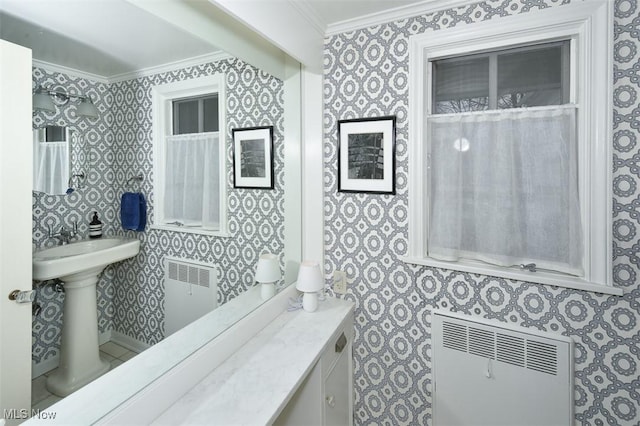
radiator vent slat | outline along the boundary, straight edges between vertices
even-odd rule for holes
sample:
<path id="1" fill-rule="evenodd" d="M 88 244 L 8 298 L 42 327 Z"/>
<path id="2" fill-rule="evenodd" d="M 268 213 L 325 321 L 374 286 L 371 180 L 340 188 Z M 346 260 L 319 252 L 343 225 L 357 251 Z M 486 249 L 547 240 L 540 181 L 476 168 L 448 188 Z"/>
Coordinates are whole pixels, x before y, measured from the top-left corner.
<path id="1" fill-rule="evenodd" d="M 544 373 L 555 375 L 557 374 L 557 367 L 558 361 L 557 356 L 557 347 L 553 345 L 541 342 L 528 340 L 527 343 L 527 368 Z"/>
<path id="2" fill-rule="evenodd" d="M 469 327 L 469 353 L 491 359 L 495 359 L 495 333 L 490 331 Z"/>
<path id="3" fill-rule="evenodd" d="M 189 273 L 188 282 L 191 284 L 198 285 L 198 273 L 199 269 L 195 266 L 189 266 Z"/>
<path id="4" fill-rule="evenodd" d="M 178 278 L 178 264 L 174 262 L 169 262 L 168 265 L 168 274 L 169 278 L 173 280 L 177 280 Z"/>
<path id="5" fill-rule="evenodd" d="M 198 285 L 209 288 L 210 284 L 210 270 L 208 269 L 201 269 L 200 268 L 199 273 Z"/>
<path id="6" fill-rule="evenodd" d="M 456 350 L 461 351 L 466 353 L 468 349 L 467 344 L 467 327 L 463 325 L 447 322 L 445 321 L 443 324 L 443 346 L 447 348 Z"/>
<path id="7" fill-rule="evenodd" d="M 178 276 L 177 280 L 184 283 L 188 283 L 188 266 L 184 264 L 178 264 Z"/>
<path id="8" fill-rule="evenodd" d="M 168 272 L 168 278 L 185 284 L 197 285 L 202 287 L 209 288 L 210 286 L 210 268 L 191 264 L 184 264 L 169 260 L 167 260 Z"/>
<path id="9" fill-rule="evenodd" d="M 497 333 L 497 360 L 517 366 L 521 367 L 525 367 L 525 340 L 519 337 Z"/>
<path id="10" fill-rule="evenodd" d="M 523 337 L 527 335 L 521 333 L 507 334 L 469 326 L 444 320 L 442 324 L 442 346 L 446 348 L 498 361 L 539 372 L 554 375 L 558 375 L 558 348 L 554 345 Z"/>

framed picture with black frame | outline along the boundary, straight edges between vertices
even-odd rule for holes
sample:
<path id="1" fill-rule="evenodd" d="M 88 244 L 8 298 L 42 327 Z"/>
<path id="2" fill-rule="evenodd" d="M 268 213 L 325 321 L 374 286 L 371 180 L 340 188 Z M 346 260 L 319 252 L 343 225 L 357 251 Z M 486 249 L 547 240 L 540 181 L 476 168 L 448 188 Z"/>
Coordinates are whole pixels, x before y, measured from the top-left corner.
<path id="1" fill-rule="evenodd" d="M 273 132 L 273 126 L 263 126 L 261 127 L 253 127 L 232 129 L 233 141 L 233 160 L 234 188 L 259 189 L 274 189 L 274 171 Z"/>
<path id="2" fill-rule="evenodd" d="M 343 120 L 338 121 L 338 192 L 389 194 L 395 194 L 395 138 L 396 116 L 385 116 L 381 117 Z"/>

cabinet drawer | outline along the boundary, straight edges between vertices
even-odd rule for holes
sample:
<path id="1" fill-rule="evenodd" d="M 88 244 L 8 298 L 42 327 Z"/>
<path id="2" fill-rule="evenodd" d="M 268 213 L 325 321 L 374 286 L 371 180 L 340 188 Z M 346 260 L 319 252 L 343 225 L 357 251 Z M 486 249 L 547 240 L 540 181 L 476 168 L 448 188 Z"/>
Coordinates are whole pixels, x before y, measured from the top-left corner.
<path id="1" fill-rule="evenodd" d="M 323 352 L 321 358 L 321 362 L 323 374 L 323 378 L 325 378 L 333 368 L 341 354 L 348 352 L 353 338 L 353 326 L 347 326 L 343 323 L 340 329 L 334 334 Z M 353 318 L 349 316 L 347 324 L 352 324 Z M 350 353 L 345 356 L 350 356 Z"/>

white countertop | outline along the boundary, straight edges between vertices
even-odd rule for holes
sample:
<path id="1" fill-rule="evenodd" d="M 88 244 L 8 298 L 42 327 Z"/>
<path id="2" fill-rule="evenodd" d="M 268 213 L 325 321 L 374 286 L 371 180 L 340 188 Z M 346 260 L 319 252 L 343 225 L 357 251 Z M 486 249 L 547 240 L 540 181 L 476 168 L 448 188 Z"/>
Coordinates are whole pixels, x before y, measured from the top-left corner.
<path id="1" fill-rule="evenodd" d="M 353 303 L 327 297 L 327 300 L 320 302 L 317 312 L 309 313 L 300 310 L 283 312 L 235 353 L 159 416 L 153 424 L 164 425 L 191 424 L 250 425 L 265 425 L 273 422 L 320 357 L 323 349 L 337 330 L 353 311 Z"/>

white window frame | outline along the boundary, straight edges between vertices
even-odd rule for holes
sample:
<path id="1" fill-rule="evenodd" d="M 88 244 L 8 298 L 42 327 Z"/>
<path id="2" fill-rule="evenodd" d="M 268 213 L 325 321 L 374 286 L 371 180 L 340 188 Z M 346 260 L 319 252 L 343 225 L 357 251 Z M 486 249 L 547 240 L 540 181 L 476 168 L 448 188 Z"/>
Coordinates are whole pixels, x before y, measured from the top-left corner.
<path id="1" fill-rule="evenodd" d="M 213 75 L 154 86 L 152 90 L 154 175 L 154 210 L 152 229 L 156 229 L 223 237 L 229 237 L 227 221 L 227 190 L 226 131 L 226 109 L 225 76 L 221 72 Z M 165 137 L 172 134 L 173 119 L 172 104 L 174 100 L 206 95 L 217 92 L 219 106 L 218 110 L 219 120 L 219 157 L 221 162 L 220 197 L 220 228 L 216 230 L 207 230 L 195 227 L 186 227 L 164 223 L 164 212 L 162 208 L 164 204 L 165 172 L 166 164 L 165 151 Z"/>
<path id="2" fill-rule="evenodd" d="M 411 137 L 409 163 L 409 236 L 408 255 L 402 258 L 405 262 L 447 269 L 610 294 L 623 295 L 623 289 L 613 287 L 612 268 L 612 122 L 612 20 L 613 14 L 612 3 L 605 0 L 594 0 L 570 4 L 482 22 L 411 36 L 409 42 L 409 101 L 410 113 L 409 130 Z M 428 214 L 427 173 L 424 160 L 426 153 L 426 117 L 431 111 L 431 61 L 448 57 L 465 55 L 500 49 L 561 40 L 571 39 L 571 67 L 570 102 L 577 105 L 579 157 L 579 193 L 584 236 L 584 277 L 576 277 L 544 271 L 532 272 L 490 265 L 480 262 L 466 260 L 455 262 L 440 261 L 427 256 Z"/>

